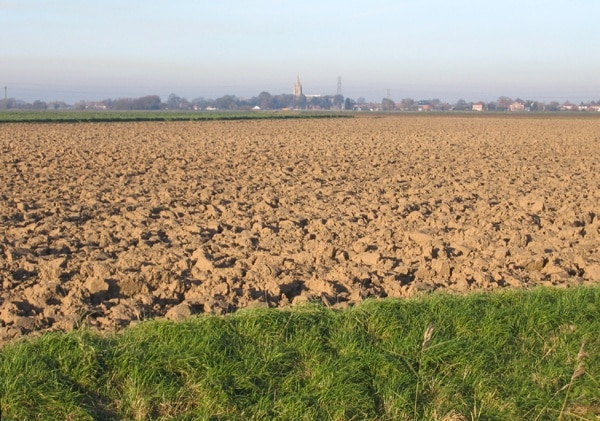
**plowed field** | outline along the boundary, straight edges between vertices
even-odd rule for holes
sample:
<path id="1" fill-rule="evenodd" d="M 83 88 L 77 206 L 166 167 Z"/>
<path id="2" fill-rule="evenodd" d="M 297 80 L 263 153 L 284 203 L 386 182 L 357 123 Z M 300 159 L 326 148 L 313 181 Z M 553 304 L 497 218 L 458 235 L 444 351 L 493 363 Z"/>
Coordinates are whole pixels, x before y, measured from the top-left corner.
<path id="1" fill-rule="evenodd" d="M 83 324 L 110 331 L 153 316 L 178 319 L 202 312 L 228 313 L 247 306 L 287 306 L 314 299 L 336 307 L 356 303 L 368 297 L 407 297 L 423 291 L 443 290 L 460 292 L 546 285 L 561 287 L 600 281 L 600 118 L 394 116 L 331 120 L 73 124 L 5 124 L 0 127 L 0 342 L 32 332 L 72 329 Z"/>

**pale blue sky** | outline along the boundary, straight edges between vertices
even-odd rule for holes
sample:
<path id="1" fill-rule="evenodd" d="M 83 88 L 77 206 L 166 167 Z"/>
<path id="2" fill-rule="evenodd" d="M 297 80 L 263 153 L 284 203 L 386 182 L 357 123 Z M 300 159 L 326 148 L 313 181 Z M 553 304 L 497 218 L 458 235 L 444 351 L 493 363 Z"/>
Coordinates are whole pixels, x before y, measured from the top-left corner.
<path id="1" fill-rule="evenodd" d="M 9 96 L 30 101 L 35 99 L 77 101 L 159 94 L 164 100 L 171 92 L 190 99 L 203 96 L 211 99 L 228 93 L 247 98 L 268 90 L 271 94 L 290 93 L 298 73 L 308 94 L 335 94 L 338 76 L 342 77 L 344 96 L 380 101 L 390 88 L 392 100 L 405 98 L 479 101 L 497 99 L 500 95 L 543 100 L 600 100 L 600 1 L 594 0 L 451 0 L 360 0 L 329 1 L 253 0 L 192 1 L 188 0 L 0 0 L 0 87 L 8 86 Z"/>

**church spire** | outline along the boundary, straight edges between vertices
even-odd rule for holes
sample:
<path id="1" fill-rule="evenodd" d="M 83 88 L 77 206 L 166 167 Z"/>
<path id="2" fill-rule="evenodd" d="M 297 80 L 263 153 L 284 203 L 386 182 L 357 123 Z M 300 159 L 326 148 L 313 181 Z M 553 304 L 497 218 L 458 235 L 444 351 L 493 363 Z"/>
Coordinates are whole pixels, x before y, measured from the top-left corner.
<path id="1" fill-rule="evenodd" d="M 293 95 L 296 97 L 298 97 L 302 96 L 302 85 L 300 81 L 299 75 L 298 74 L 297 79 L 295 85 L 294 84 Z"/>

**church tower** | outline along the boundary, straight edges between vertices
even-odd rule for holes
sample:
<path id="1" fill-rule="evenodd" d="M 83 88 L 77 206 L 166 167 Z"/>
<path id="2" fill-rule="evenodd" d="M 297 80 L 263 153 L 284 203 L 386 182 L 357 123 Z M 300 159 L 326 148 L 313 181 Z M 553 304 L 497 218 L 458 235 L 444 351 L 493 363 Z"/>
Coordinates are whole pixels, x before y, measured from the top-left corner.
<path id="1" fill-rule="evenodd" d="M 298 97 L 302 96 L 302 85 L 299 78 L 299 74 L 297 77 L 297 80 L 294 86 L 293 93 L 294 97 Z"/>

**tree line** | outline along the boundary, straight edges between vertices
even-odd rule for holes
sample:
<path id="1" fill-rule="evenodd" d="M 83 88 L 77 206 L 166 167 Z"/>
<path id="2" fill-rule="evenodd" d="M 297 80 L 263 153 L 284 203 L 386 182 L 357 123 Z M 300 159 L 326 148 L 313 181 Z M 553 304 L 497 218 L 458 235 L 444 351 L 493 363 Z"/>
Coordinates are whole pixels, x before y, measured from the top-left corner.
<path id="1" fill-rule="evenodd" d="M 241 98 L 229 94 L 212 100 L 202 97 L 190 100 L 171 93 L 164 102 L 158 95 L 150 95 L 134 98 L 105 99 L 100 101 L 79 101 L 72 105 L 60 101 L 46 102 L 38 100 L 31 103 L 11 98 L 0 101 L 0 109 L 53 110 L 73 109 L 82 110 L 90 109 L 95 110 L 226 110 L 239 111 L 256 109 L 267 110 L 297 109 L 306 110 L 326 110 L 421 111 L 531 111 L 535 112 L 550 111 L 600 111 L 600 100 L 577 104 L 566 101 L 562 103 L 551 101 L 547 103 L 534 100 L 513 99 L 505 96 L 499 97 L 496 101 L 484 102 L 471 102 L 461 99 L 453 103 L 444 102 L 438 99 L 417 100 L 410 98 L 404 98 L 397 102 L 385 97 L 378 103 L 368 102 L 363 98 L 351 99 L 341 95 L 297 96 L 290 94 L 273 95 L 263 90 L 259 95 L 249 98 Z"/>
<path id="2" fill-rule="evenodd" d="M 234 110 L 246 110 L 258 108 L 267 110 L 290 109 L 342 109 L 344 106 L 344 97 L 341 95 L 332 95 L 314 96 L 308 97 L 304 95 L 299 96 L 295 96 L 291 94 L 285 94 L 273 95 L 269 92 L 263 91 L 259 95 L 249 98 L 239 98 L 233 95 L 227 95 L 214 99 L 209 99 L 202 97 L 189 101 L 174 94 L 170 94 L 165 104 L 165 108 L 178 110 L 205 109 Z"/>

